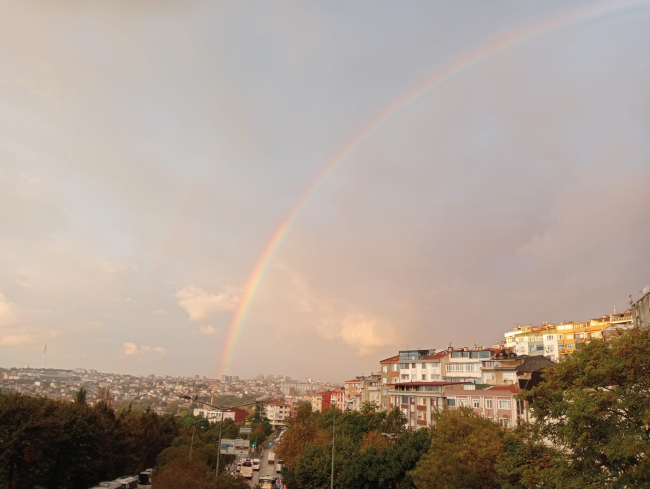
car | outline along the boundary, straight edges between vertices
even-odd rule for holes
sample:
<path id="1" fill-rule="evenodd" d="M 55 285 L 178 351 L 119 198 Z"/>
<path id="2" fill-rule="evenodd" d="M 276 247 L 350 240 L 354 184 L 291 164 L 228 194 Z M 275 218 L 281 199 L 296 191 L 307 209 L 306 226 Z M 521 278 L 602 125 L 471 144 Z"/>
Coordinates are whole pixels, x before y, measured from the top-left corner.
<path id="1" fill-rule="evenodd" d="M 274 464 L 275 462 L 275 453 L 274 451 L 270 451 L 268 457 L 268 463 L 270 464 Z"/>
<path id="2" fill-rule="evenodd" d="M 281 460 L 277 460 L 275 464 L 276 466 L 276 473 L 280 473 L 282 469 L 283 465 L 283 461 Z"/>
<path id="3" fill-rule="evenodd" d="M 243 462 L 238 462 L 236 467 L 236 471 L 237 473 L 241 473 L 242 463 Z"/>
<path id="4" fill-rule="evenodd" d="M 253 470 L 259 471 L 260 469 L 260 459 L 253 459 Z"/>
<path id="5" fill-rule="evenodd" d="M 261 489 L 274 489 L 275 485 L 275 478 L 269 475 L 265 475 L 260 477 L 259 482 Z"/>

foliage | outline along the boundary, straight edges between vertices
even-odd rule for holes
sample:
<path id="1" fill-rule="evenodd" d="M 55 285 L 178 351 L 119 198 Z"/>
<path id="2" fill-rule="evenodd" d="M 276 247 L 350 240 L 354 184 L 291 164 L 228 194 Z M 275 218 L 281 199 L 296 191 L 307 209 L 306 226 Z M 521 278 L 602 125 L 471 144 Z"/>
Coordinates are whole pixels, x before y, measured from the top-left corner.
<path id="1" fill-rule="evenodd" d="M 153 467 L 157 454 L 169 445 L 179 431 L 173 418 L 157 416 L 153 414 L 135 413 L 119 416 L 103 401 L 92 407 L 80 402 L 65 402 L 16 394 L 0 394 L 0 480 L 14 485 L 18 489 L 42 486 L 50 488 L 89 487 L 102 480 L 112 479 Z"/>
<path id="2" fill-rule="evenodd" d="M 537 430 L 560 449 L 564 456 L 554 458 L 554 464 L 546 470 L 551 474 L 562 472 L 568 480 L 573 481 L 570 487 L 650 487 L 650 459 L 646 456 L 650 450 L 650 329 L 635 328 L 610 341 L 594 340 L 568 358 L 546 369 L 543 382 L 522 396 L 529 401 Z"/>
<path id="3" fill-rule="evenodd" d="M 87 392 L 83 386 L 82 386 L 79 391 L 75 394 L 75 402 L 79 404 L 86 404 L 87 398 Z"/>
<path id="4" fill-rule="evenodd" d="M 413 479 L 418 488 L 445 489 L 484 489 L 499 488 L 495 464 L 497 455 L 504 450 L 503 431 L 500 426 L 469 408 L 460 408 L 453 410 L 447 410 L 436 413 L 431 446 L 427 454 L 420 460 L 412 474 Z"/>
<path id="5" fill-rule="evenodd" d="M 414 488 L 408 472 L 414 468 L 421 457 L 429 448 L 431 440 L 430 430 L 424 429 L 414 432 L 402 433 L 405 419 L 400 410 L 390 413 L 390 421 L 387 425 L 388 413 L 378 411 L 377 407 L 370 404 L 364 406 L 361 412 L 341 411 L 333 408 L 313 413 L 309 404 L 299 406 L 288 423 L 288 427 L 278 448 L 278 456 L 286 462 L 283 474 L 288 488 L 315 489 L 330 486 L 332 455 L 332 429 L 335 435 L 334 485 L 339 488 L 354 489 L 386 487 Z M 382 434 L 387 426 L 398 429 L 401 434 L 396 441 Z M 401 426 L 394 426 L 399 422 Z"/>
<path id="6" fill-rule="evenodd" d="M 189 457 L 179 457 L 172 460 L 155 472 L 153 479 L 155 489 L 204 489 L 206 486 L 206 475 L 209 469 L 205 462 L 200 458 L 194 456 L 190 461 Z"/>

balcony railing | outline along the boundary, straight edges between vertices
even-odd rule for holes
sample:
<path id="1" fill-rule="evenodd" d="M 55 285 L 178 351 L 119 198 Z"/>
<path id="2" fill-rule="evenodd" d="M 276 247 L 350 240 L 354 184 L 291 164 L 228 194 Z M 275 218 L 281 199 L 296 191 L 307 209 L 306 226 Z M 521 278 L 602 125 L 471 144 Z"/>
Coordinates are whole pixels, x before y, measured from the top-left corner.
<path id="1" fill-rule="evenodd" d="M 417 405 L 416 407 L 418 411 L 426 411 L 427 409 L 428 408 L 424 405 Z"/>

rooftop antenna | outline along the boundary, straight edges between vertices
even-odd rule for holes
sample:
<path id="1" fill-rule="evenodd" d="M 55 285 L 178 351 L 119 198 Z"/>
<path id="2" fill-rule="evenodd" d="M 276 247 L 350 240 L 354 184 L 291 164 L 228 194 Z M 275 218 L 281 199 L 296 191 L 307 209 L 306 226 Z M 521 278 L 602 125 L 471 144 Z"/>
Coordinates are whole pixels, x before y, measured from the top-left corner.
<path id="1" fill-rule="evenodd" d="M 42 360 L 41 371 L 44 367 L 44 363 L 45 357 L 47 347 L 47 343 L 44 348 L 43 356 Z"/>

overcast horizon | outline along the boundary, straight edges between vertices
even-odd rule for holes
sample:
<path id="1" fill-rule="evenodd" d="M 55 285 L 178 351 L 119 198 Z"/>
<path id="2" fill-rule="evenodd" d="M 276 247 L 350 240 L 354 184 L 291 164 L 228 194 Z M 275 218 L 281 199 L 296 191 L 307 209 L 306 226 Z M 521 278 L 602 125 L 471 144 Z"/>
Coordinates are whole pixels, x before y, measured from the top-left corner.
<path id="1" fill-rule="evenodd" d="M 46 368 L 87 368 L 112 373 L 216 376 L 227 329 L 247 290 L 247 280 L 280 225 L 327 165 L 342 152 L 346 155 L 303 205 L 272 256 L 240 326 L 226 373 L 248 379 L 259 373 L 338 381 L 379 370 L 379 361 L 404 349 L 491 345 L 518 324 L 583 320 L 626 309 L 629 294 L 636 300 L 650 280 L 650 191 L 650 2 L 623 2 L 608 13 L 544 30 L 474 63 L 403 106 L 350 152 L 344 151 L 372 122 L 438 72 L 502 37 L 524 32 L 540 22 L 614 2 L 551 0 L 543 2 L 494 1 L 333 2 L 228 2 L 190 1 L 93 2 L 1 1 L 0 6 L 0 214 L 0 366 L 39 366 L 47 343 Z"/>

